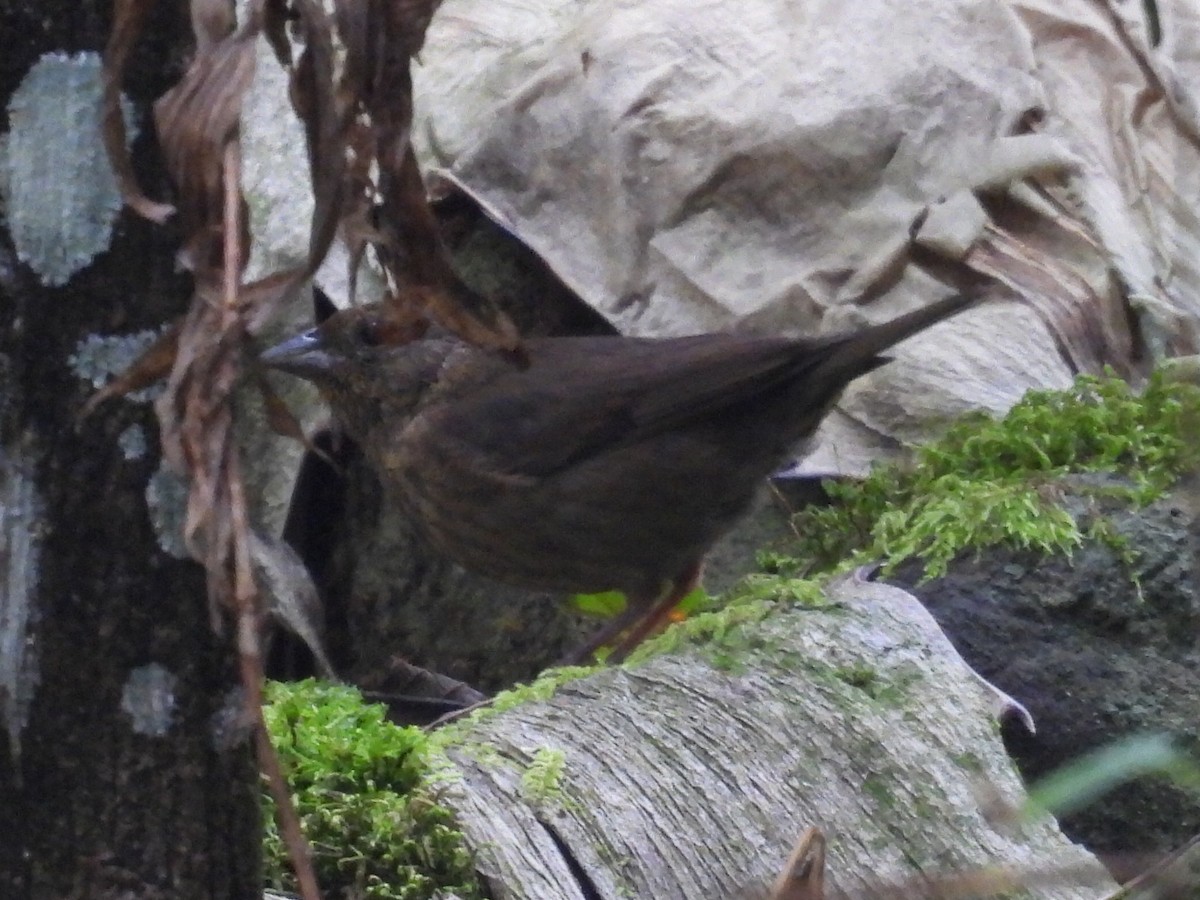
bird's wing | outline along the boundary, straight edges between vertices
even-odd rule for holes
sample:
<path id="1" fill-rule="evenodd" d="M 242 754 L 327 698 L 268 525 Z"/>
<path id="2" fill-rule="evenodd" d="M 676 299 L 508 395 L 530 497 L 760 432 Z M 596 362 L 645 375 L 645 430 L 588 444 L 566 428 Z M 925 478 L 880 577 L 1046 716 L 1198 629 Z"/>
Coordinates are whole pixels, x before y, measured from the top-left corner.
<path id="1" fill-rule="evenodd" d="M 668 429 L 695 427 L 699 435 L 707 418 L 722 411 L 740 416 L 739 428 L 772 406 L 798 404 L 817 417 L 849 381 L 887 361 L 881 354 L 898 342 L 976 303 L 974 294 L 949 296 L 855 333 L 803 340 L 717 334 L 667 340 L 588 338 L 530 340 L 527 345 L 532 364 L 522 372 L 510 367 L 495 375 L 484 388 L 458 395 L 464 399 L 444 415 L 472 441 L 471 429 L 486 429 L 491 442 L 473 442 L 476 447 L 492 447 L 497 470 L 536 475 L 550 472 L 613 447 L 626 446 Z M 797 420 L 792 429 L 814 423 Z"/>
<path id="2" fill-rule="evenodd" d="M 703 335 L 669 340 L 615 340 L 604 338 L 564 338 L 528 341 L 531 365 L 524 371 L 511 367 L 495 372 L 487 384 L 426 411 L 438 419 L 437 431 L 455 447 L 486 448 L 493 468 L 513 475 L 545 476 L 588 457 L 647 438 L 666 429 L 684 427 L 731 408 L 742 407 L 819 366 L 829 353 L 830 342 L 722 335 Z"/>

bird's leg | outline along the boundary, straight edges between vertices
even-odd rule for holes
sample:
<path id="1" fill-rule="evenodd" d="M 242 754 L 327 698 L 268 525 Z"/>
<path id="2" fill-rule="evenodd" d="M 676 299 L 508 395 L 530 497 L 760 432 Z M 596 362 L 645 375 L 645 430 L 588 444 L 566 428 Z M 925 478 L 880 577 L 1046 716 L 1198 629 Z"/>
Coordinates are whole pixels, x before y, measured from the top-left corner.
<path id="1" fill-rule="evenodd" d="M 665 585 L 661 594 L 648 600 L 641 597 L 628 596 L 625 610 L 591 636 L 584 644 L 572 651 L 561 661 L 560 665 L 580 665 L 590 663 L 598 650 L 619 638 L 629 629 L 629 634 L 619 641 L 608 661 L 614 663 L 622 661 L 638 644 L 662 628 L 674 607 L 697 586 L 702 568 L 702 562 L 698 562 L 685 571 L 681 576 Z"/>
<path id="2" fill-rule="evenodd" d="M 703 562 L 698 560 L 670 584 L 656 602 L 636 622 L 629 632 L 618 644 L 608 658 L 611 663 L 620 663 L 641 643 L 650 636 L 656 634 L 665 627 L 671 613 L 681 600 L 693 591 L 699 583 Z"/>
<path id="3" fill-rule="evenodd" d="M 639 621 L 646 612 L 645 603 L 637 602 L 637 598 L 627 596 L 626 609 L 600 628 L 581 645 L 570 652 L 560 661 L 559 665 L 566 666 L 585 665 L 593 662 L 595 653 L 602 647 L 612 642 L 633 625 Z"/>

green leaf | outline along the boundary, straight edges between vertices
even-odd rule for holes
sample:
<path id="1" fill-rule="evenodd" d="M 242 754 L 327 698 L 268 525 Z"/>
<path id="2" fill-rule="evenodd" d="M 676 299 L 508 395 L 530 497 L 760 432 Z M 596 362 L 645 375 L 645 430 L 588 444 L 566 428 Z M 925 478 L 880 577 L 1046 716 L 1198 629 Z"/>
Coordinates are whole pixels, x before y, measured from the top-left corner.
<path id="1" fill-rule="evenodd" d="M 626 595 L 619 591 L 607 591 L 593 594 L 575 594 L 571 599 L 572 605 L 582 613 L 602 618 L 612 618 L 623 612 L 627 605 Z M 711 607 L 711 598 L 702 587 L 697 587 L 679 601 L 675 608 L 688 616 Z"/>
<path id="2" fill-rule="evenodd" d="M 627 604 L 625 593 L 618 591 L 606 591 L 601 593 L 583 594 L 576 594 L 571 598 L 571 602 L 580 612 L 602 618 L 612 618 L 623 612 Z"/>
<path id="3" fill-rule="evenodd" d="M 1147 775 L 1163 776 L 1194 793 L 1200 793 L 1200 764 L 1176 747 L 1168 736 L 1160 734 L 1132 736 L 1094 751 L 1062 767 L 1034 785 L 1022 814 L 1030 818 L 1046 810 L 1060 817 L 1085 807 L 1120 785 Z"/>

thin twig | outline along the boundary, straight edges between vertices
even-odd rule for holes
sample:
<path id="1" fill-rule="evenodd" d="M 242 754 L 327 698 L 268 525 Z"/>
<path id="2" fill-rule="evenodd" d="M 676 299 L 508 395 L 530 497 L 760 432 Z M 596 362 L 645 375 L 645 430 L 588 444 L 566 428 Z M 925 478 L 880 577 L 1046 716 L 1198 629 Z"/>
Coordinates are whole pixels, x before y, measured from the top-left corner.
<path id="1" fill-rule="evenodd" d="M 305 838 L 275 749 L 271 741 L 262 712 L 264 674 L 259 637 L 259 598 L 251 566 L 244 486 L 236 444 L 226 446 L 226 474 L 233 532 L 232 606 L 237 619 L 237 647 L 247 715 L 253 726 L 257 758 L 275 803 L 277 820 L 304 900 L 320 900 L 320 893 L 312 863 L 310 848 Z M 236 139 L 226 145 L 224 153 L 223 289 L 220 334 L 228 334 L 238 313 L 241 250 L 240 243 L 240 146 Z"/>
<path id="2" fill-rule="evenodd" d="M 227 333 L 237 310 L 240 276 L 240 227 L 241 197 L 240 168 L 240 141 L 235 138 L 226 144 L 223 161 L 224 189 L 223 228 L 223 298 L 221 323 L 221 334 Z"/>

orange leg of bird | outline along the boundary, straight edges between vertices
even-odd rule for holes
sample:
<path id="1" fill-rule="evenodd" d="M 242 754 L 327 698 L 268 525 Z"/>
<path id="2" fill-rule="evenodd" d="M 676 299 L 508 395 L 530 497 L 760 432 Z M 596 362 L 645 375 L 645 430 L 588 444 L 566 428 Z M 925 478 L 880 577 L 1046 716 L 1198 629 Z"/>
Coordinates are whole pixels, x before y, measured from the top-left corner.
<path id="1" fill-rule="evenodd" d="M 620 663 L 643 641 L 663 630 L 669 623 L 673 611 L 680 601 L 693 591 L 699 583 L 704 562 L 700 561 L 690 567 L 676 579 L 638 620 L 616 646 L 608 658 L 611 663 Z"/>
<path id="2" fill-rule="evenodd" d="M 596 652 L 602 647 L 611 643 L 637 622 L 643 614 L 643 607 L 635 602 L 636 598 L 627 597 L 627 608 L 598 630 L 580 646 L 574 649 L 558 663 L 562 666 L 584 665 L 593 663 Z"/>
<path id="3" fill-rule="evenodd" d="M 693 590 L 699 582 L 702 565 L 702 560 L 689 568 L 678 578 L 666 586 L 661 594 L 647 602 L 638 597 L 628 596 L 626 609 L 594 634 L 585 643 L 568 654 L 558 665 L 578 665 L 590 663 L 598 650 L 621 637 L 607 661 L 615 663 L 622 661 L 635 647 L 648 637 L 665 628 L 676 605 Z"/>

